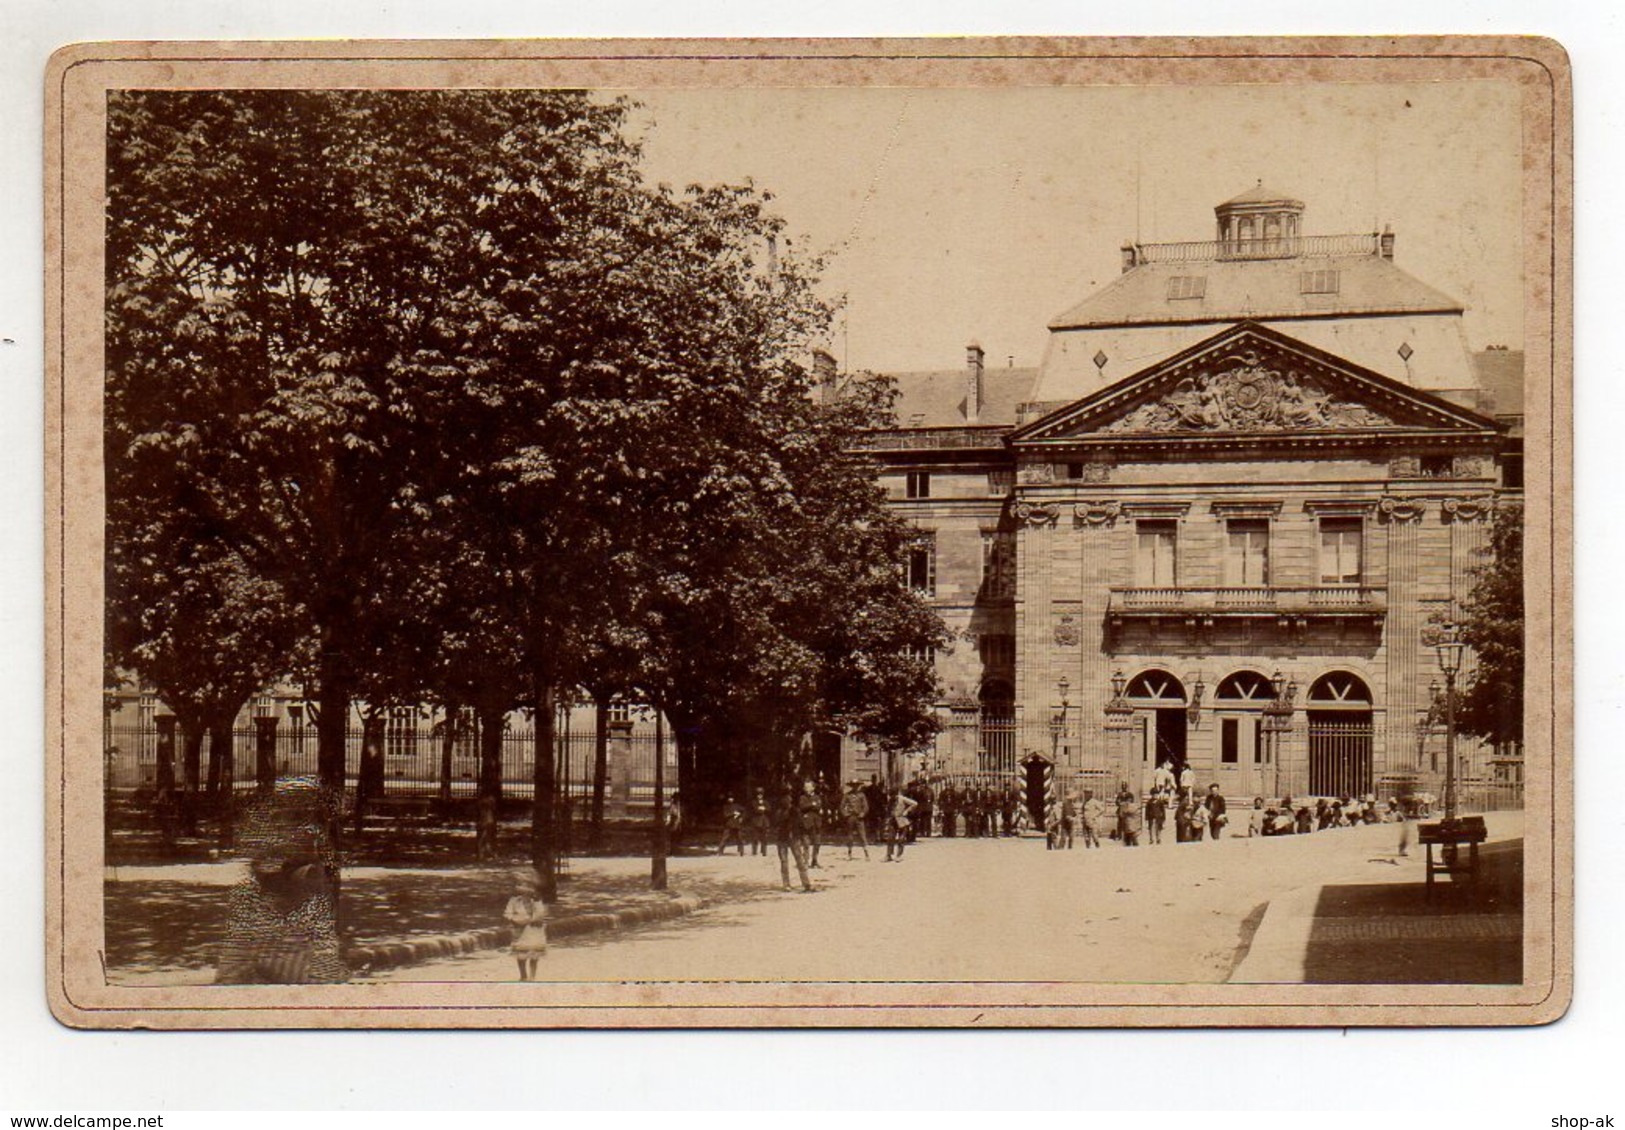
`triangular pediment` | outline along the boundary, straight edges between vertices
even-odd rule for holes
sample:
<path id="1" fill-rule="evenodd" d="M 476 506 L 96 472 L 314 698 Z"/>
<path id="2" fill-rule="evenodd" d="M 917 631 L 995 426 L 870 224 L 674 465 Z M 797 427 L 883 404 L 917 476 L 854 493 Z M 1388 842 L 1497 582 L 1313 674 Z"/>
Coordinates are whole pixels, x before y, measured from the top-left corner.
<path id="1" fill-rule="evenodd" d="M 1494 435 L 1495 421 L 1426 392 L 1405 385 L 1256 323 L 1239 323 L 1170 358 L 1018 429 L 1010 438 L 1016 443 L 1090 439 L 1153 440 L 1283 436 L 1323 437 L 1457 433 Z"/>

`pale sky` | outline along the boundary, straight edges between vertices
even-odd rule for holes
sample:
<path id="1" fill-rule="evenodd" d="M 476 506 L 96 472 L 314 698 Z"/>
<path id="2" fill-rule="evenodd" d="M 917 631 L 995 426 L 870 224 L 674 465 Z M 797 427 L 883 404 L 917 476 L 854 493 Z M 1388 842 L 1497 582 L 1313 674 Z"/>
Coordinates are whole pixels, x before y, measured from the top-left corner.
<path id="1" fill-rule="evenodd" d="M 1120 243 L 1138 234 L 1142 242 L 1214 239 L 1213 207 L 1258 182 L 1306 202 L 1305 235 L 1367 231 L 1393 225 L 1398 266 L 1465 303 L 1468 344 L 1521 346 L 1521 252 L 1514 238 L 1521 209 L 1518 95 L 1509 82 L 980 89 L 772 89 L 629 91 L 647 106 L 633 128 L 643 135 L 651 177 L 672 183 L 752 180 L 772 193 L 801 245 L 833 254 L 825 276 L 830 294 L 847 296 L 846 324 L 831 345 L 848 367 L 893 370 L 957 367 L 967 340 L 980 340 L 991 364 L 1036 365 L 1044 348 L 1046 322 L 1118 275 Z"/>

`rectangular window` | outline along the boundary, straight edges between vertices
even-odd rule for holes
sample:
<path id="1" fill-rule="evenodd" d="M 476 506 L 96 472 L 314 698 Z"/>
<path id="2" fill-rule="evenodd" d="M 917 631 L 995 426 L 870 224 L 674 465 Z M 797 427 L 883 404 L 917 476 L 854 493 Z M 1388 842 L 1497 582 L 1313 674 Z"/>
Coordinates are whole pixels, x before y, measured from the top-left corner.
<path id="1" fill-rule="evenodd" d="M 1300 294 L 1337 294 L 1340 289 L 1340 278 L 1338 270 L 1313 270 L 1302 272 L 1300 282 Z"/>
<path id="2" fill-rule="evenodd" d="M 1173 520 L 1141 520 L 1136 523 L 1136 585 L 1152 587 L 1173 587 L 1176 583 L 1177 526 Z"/>
<path id="3" fill-rule="evenodd" d="M 1320 525 L 1320 571 L 1322 584 L 1357 584 L 1361 581 L 1362 565 L 1362 524 L 1359 518 L 1322 518 Z"/>
<path id="4" fill-rule="evenodd" d="M 1264 739 L 1263 720 L 1256 717 L 1253 721 L 1253 763 L 1262 764 L 1266 759 L 1266 744 Z"/>
<path id="5" fill-rule="evenodd" d="M 1261 519 L 1232 519 L 1227 524 L 1226 584 L 1233 587 L 1261 587 L 1269 584 L 1269 521 Z"/>
<path id="6" fill-rule="evenodd" d="M 908 548 L 906 562 L 906 578 L 908 586 L 915 591 L 927 596 L 935 596 L 935 538 L 928 535 L 915 540 Z"/>
<path id="7" fill-rule="evenodd" d="M 417 750 L 417 711 L 410 707 L 391 708 L 386 719 L 385 736 L 385 755 L 394 758 L 406 758 L 415 757 Z"/>
<path id="8" fill-rule="evenodd" d="M 906 498 L 911 499 L 925 499 L 931 497 L 930 473 L 925 471 L 912 471 L 907 473 L 906 490 Z"/>
<path id="9" fill-rule="evenodd" d="M 995 497 L 1002 497 L 1008 495 L 1014 488 L 1014 470 L 1003 469 L 988 472 L 987 476 L 988 486 L 988 495 Z"/>
<path id="10" fill-rule="evenodd" d="M 1239 728 L 1240 720 L 1234 717 L 1221 719 L 1221 762 L 1225 764 L 1236 764 L 1238 760 L 1239 736 Z"/>
<path id="11" fill-rule="evenodd" d="M 1175 276 L 1168 279 L 1167 290 L 1167 300 L 1199 299 L 1205 297 L 1206 276 Z"/>
<path id="12" fill-rule="evenodd" d="M 1524 458 L 1522 454 L 1506 454 L 1501 457 L 1502 483 L 1503 488 L 1521 490 L 1524 486 Z"/>

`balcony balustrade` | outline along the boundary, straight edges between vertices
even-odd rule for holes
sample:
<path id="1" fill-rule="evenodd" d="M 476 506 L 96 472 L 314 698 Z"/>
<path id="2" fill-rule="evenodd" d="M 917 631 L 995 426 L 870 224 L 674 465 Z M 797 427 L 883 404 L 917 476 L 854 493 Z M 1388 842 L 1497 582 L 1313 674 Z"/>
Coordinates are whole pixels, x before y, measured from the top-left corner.
<path id="1" fill-rule="evenodd" d="M 1386 588 L 1362 585 L 1320 585 L 1316 586 L 1136 587 L 1115 587 L 1110 590 L 1109 611 L 1113 619 L 1191 614 L 1205 617 L 1239 615 L 1279 615 L 1296 617 L 1343 616 L 1382 617 L 1386 611 Z"/>
<path id="2" fill-rule="evenodd" d="M 1141 244 L 1132 245 L 1136 264 L 1178 262 L 1228 261 L 1343 256 L 1374 256 L 1381 253 L 1381 237 L 1377 234 L 1349 234 Z"/>

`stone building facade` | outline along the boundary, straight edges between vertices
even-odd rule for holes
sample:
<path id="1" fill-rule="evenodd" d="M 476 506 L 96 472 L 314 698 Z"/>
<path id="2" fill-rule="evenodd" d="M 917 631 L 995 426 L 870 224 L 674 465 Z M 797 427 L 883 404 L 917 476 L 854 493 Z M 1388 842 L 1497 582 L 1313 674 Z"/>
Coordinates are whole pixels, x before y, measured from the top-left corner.
<path id="1" fill-rule="evenodd" d="M 866 437 L 895 506 L 920 532 L 907 574 L 936 604 L 957 636 L 953 652 L 938 656 L 943 731 L 917 767 L 929 773 L 1015 775 L 1035 793 L 1057 779 L 1101 790 L 1145 786 L 1158 760 L 1189 768 L 1233 798 L 1440 791 L 1444 743 L 1432 641 L 1471 587 L 1498 500 L 1521 487 L 1521 354 L 1467 347 L 1460 304 L 1396 267 L 1394 233 L 1302 236 L 1303 203 L 1258 187 L 1216 208 L 1217 239 L 1207 243 L 1124 246 L 1122 277 L 1050 324 L 1050 345 L 1039 369 L 990 368 L 974 344 L 962 372 L 899 374 L 898 426 Z M 1459 743 L 1459 776 L 1487 787 L 1522 779 L 1516 753 Z M 850 749 L 850 772 L 877 769 Z"/>

